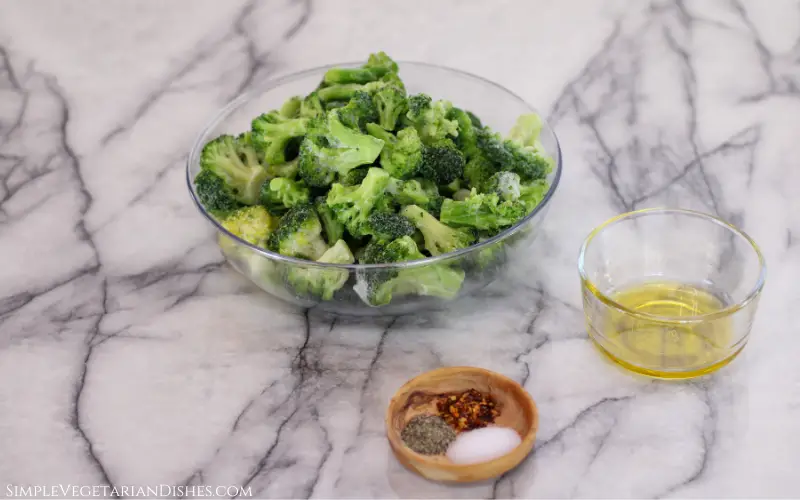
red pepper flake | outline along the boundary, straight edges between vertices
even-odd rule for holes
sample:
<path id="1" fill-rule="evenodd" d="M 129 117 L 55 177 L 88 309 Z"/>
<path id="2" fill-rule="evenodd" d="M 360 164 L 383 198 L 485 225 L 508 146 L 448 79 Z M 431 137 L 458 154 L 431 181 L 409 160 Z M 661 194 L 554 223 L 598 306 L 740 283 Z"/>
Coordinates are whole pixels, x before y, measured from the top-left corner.
<path id="1" fill-rule="evenodd" d="M 440 417 L 458 432 L 485 427 L 493 422 L 499 414 L 495 400 L 489 395 L 485 395 L 474 389 L 470 389 L 462 393 L 445 395 L 437 401 L 436 406 Z"/>

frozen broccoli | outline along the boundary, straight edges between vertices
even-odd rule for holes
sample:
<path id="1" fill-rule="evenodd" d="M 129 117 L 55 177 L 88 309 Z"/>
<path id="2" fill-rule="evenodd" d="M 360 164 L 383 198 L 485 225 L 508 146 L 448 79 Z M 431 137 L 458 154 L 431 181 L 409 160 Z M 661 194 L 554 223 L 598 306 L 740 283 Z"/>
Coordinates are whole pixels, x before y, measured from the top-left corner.
<path id="1" fill-rule="evenodd" d="M 336 292 L 344 286 L 350 273 L 345 269 L 340 269 L 309 265 L 305 267 L 294 266 L 287 269 L 286 274 L 286 280 L 292 287 L 298 296 L 317 298 L 323 300 L 331 300 Z M 324 252 L 316 262 L 320 263 L 343 264 L 354 264 L 354 257 L 346 243 L 342 240 L 337 240 L 334 245 Z"/>
<path id="2" fill-rule="evenodd" d="M 499 135 L 484 128 L 477 131 L 478 145 L 481 154 L 488 160 L 492 162 L 497 170 L 511 171 L 517 173 L 523 181 L 528 181 L 545 178 L 551 167 L 548 159 L 531 148 L 526 148 L 511 140 L 503 140 Z"/>
<path id="3" fill-rule="evenodd" d="M 274 213 L 279 213 L 284 211 L 289 208 L 302 204 L 308 203 L 309 199 L 309 188 L 301 181 L 296 181 L 286 178 L 278 177 L 263 185 L 261 195 L 261 203 L 267 207 Z"/>
<path id="4" fill-rule="evenodd" d="M 365 300 L 369 305 L 378 306 L 388 304 L 393 298 L 406 295 L 424 295 L 452 299 L 458 294 L 464 279 L 464 270 L 451 267 L 447 264 L 434 264 L 414 267 L 400 270 L 374 270 L 363 274 L 366 287 Z M 387 243 L 370 244 L 370 262 L 403 262 L 424 259 L 425 255 L 419 251 L 412 237 L 405 236 Z"/>
<path id="5" fill-rule="evenodd" d="M 494 174 L 486 181 L 480 190 L 483 193 L 494 193 L 504 200 L 515 200 L 519 199 L 521 192 L 521 184 L 519 175 L 513 172 L 502 171 Z"/>
<path id="6" fill-rule="evenodd" d="M 483 154 L 478 153 L 465 164 L 463 176 L 470 188 L 480 189 L 498 170 L 498 166 L 488 160 Z"/>
<path id="7" fill-rule="evenodd" d="M 519 201 L 524 203 L 526 205 L 528 212 L 532 211 L 544 198 L 549 188 L 549 186 L 545 180 L 535 180 L 530 183 L 520 185 L 520 192 Z"/>
<path id="8" fill-rule="evenodd" d="M 366 176 L 369 170 L 370 166 L 363 166 L 350 170 L 345 176 L 340 176 L 338 182 L 345 186 L 354 186 L 360 184 Z"/>
<path id="9" fill-rule="evenodd" d="M 312 92 L 301 102 L 299 110 L 299 117 L 304 118 L 318 118 L 325 115 L 325 109 L 322 104 L 318 95 L 316 92 Z"/>
<path id="10" fill-rule="evenodd" d="M 240 140 L 228 135 L 222 135 L 211 141 L 205 145 L 201 154 L 200 165 L 205 174 L 198 175 L 195 180 L 201 202 L 208 209 L 213 212 L 220 212 L 234 208 L 236 203 L 251 205 L 257 203 L 261 186 L 269 175 L 258 161 L 254 150 Z M 212 177 L 218 178 L 222 183 Z"/>
<path id="11" fill-rule="evenodd" d="M 326 241 L 331 244 L 343 238 L 344 233 L 344 226 L 337 220 L 333 211 L 327 204 L 325 196 L 320 196 L 315 199 L 314 205 L 323 227 Z"/>
<path id="12" fill-rule="evenodd" d="M 263 206 L 246 206 L 230 213 L 222 222 L 222 226 L 231 233 L 243 240 L 256 246 L 265 247 L 275 225 L 275 221 Z"/>
<path id="13" fill-rule="evenodd" d="M 519 201 L 502 201 L 496 193 L 479 194 L 473 189 L 471 195 L 463 201 L 458 201 L 447 199 L 443 201 L 440 218 L 442 222 L 458 227 L 471 227 L 481 230 L 493 230 L 511 226 L 528 213 L 526 205 Z"/>
<path id="14" fill-rule="evenodd" d="M 426 211 L 415 205 L 410 205 L 405 207 L 401 210 L 400 214 L 408 218 L 420 231 L 423 235 L 425 243 L 425 249 L 432 255 L 436 256 L 470 246 L 476 240 L 474 235 L 470 230 L 453 228 L 438 220 Z M 445 199 L 443 206 L 451 200 Z"/>
<path id="15" fill-rule="evenodd" d="M 435 183 L 426 179 L 413 179 L 406 181 L 391 179 L 387 188 L 387 192 L 391 194 L 394 200 L 401 205 L 416 205 L 434 215 L 438 216 L 443 199 Z"/>
<path id="16" fill-rule="evenodd" d="M 458 133 L 454 140 L 455 143 L 462 152 L 467 160 L 471 159 L 478 153 L 477 138 L 477 134 L 472 121 L 467 113 L 463 110 L 459 108 L 454 107 L 447 113 L 447 118 L 455 121 L 458 125 Z"/>
<path id="17" fill-rule="evenodd" d="M 332 68 L 327 71 L 323 77 L 323 81 L 325 85 L 346 84 L 362 84 L 378 80 L 386 74 L 392 72 L 396 73 L 398 69 L 397 64 L 383 52 L 369 55 L 368 62 L 359 68 Z"/>
<path id="18" fill-rule="evenodd" d="M 359 166 L 372 163 L 379 155 L 384 143 L 380 140 L 349 128 L 341 123 L 337 111 L 333 110 L 328 112 L 325 120 L 314 120 L 309 127 L 308 134 L 301 144 L 299 158 L 299 174 L 305 181 L 307 185 L 314 187 L 322 187 L 330 185 L 335 179 L 337 175 L 344 176 L 351 170 Z"/>
<path id="19" fill-rule="evenodd" d="M 415 226 L 405 217 L 394 212 L 382 211 L 373 211 L 368 217 L 366 221 L 360 228 L 361 233 L 365 235 L 369 235 L 381 240 L 393 240 L 405 236 L 412 236 L 416 230 Z"/>
<path id="20" fill-rule="evenodd" d="M 385 142 L 380 158 L 381 166 L 393 177 L 399 179 L 410 179 L 422 168 L 424 147 L 414 127 L 400 130 L 396 136 L 373 123 L 369 123 L 366 128 L 371 135 Z"/>
<path id="21" fill-rule="evenodd" d="M 328 248 L 321 234 L 322 226 L 317 215 L 310 205 L 299 205 L 291 209 L 281 218 L 277 228 L 270 236 L 268 243 L 268 248 L 283 255 L 311 260 L 317 260 Z"/>
<path id="22" fill-rule="evenodd" d="M 364 132 L 367 124 L 372 124 L 378 120 L 378 113 L 370 95 L 363 91 L 357 91 L 345 106 L 338 108 L 337 112 L 340 120 L 343 124 L 351 128 Z"/>
<path id="23" fill-rule="evenodd" d="M 430 96 L 423 94 L 416 94 L 408 98 L 408 110 L 405 116 L 405 120 L 407 124 L 416 128 L 423 142 L 427 144 L 458 135 L 459 122 L 446 118 L 453 106 L 450 102 L 441 100 L 433 102 Z"/>
<path id="24" fill-rule="evenodd" d="M 260 115 L 251 122 L 251 139 L 256 150 L 267 164 L 279 164 L 291 159 L 287 154 L 287 147 L 292 139 L 304 136 L 306 132 L 307 118 L 287 118 L 275 111 Z"/>
<path id="25" fill-rule="evenodd" d="M 432 180 L 438 185 L 446 185 L 457 180 L 464 174 L 465 160 L 463 153 L 461 153 L 452 141 L 448 139 L 442 139 L 433 142 L 423 148 L 422 161 L 419 170 L 419 174 L 424 178 Z"/>
<path id="26" fill-rule="evenodd" d="M 327 204 L 333 211 L 337 218 L 346 228 L 350 234 L 356 237 L 360 237 L 365 235 L 362 231 L 362 226 L 366 221 L 373 209 L 380 199 L 386 196 L 385 191 L 390 179 L 390 175 L 380 168 L 370 168 L 366 177 L 360 185 L 347 187 L 337 183 L 332 185 L 327 197 Z"/>

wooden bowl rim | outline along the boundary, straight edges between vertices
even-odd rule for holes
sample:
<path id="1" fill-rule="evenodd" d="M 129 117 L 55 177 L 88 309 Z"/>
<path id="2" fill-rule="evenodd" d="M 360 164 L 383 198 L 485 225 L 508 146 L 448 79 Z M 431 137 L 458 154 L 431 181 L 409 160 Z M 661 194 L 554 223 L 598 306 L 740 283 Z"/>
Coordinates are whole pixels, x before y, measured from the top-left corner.
<path id="1" fill-rule="evenodd" d="M 454 472 L 465 471 L 478 467 L 482 468 L 503 460 L 519 450 L 526 450 L 515 466 L 531 453 L 538 429 L 539 420 L 537 407 L 533 398 L 521 384 L 499 373 L 484 368 L 469 366 L 453 366 L 439 368 L 422 373 L 409 380 L 399 388 L 391 398 L 385 414 L 385 423 L 387 435 L 393 450 L 399 453 L 413 457 L 417 462 L 424 462 L 427 466 L 441 470 Z M 399 404 L 397 395 L 416 385 L 419 379 L 433 374 L 456 375 L 466 371 L 482 374 L 489 378 L 500 379 L 512 386 L 519 393 L 532 412 L 532 423 L 519 445 L 506 454 L 488 461 L 466 464 L 443 463 L 435 461 L 432 457 L 418 453 L 409 448 L 403 443 L 399 433 L 392 424 L 394 410 Z"/>

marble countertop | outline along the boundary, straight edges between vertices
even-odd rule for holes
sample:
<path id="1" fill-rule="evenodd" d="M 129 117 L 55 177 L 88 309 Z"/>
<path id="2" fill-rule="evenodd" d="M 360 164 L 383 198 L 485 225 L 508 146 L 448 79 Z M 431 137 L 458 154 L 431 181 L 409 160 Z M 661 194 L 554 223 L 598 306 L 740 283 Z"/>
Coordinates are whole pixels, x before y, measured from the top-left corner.
<path id="1" fill-rule="evenodd" d="M 483 498 L 488 497 L 797 497 L 800 493 L 800 325 L 794 312 L 800 303 L 800 5 L 797 1 L 424 1 L 369 2 L 281 1 L 66 2 L 32 0 L 0 3 L 0 246 L 3 262 L 0 278 L 0 497 L 24 485 L 175 486 L 246 486 L 253 497 Z M 422 60 L 459 68 L 496 80 L 547 113 L 561 139 L 565 174 L 526 272 L 510 276 L 446 312 L 376 319 L 343 318 L 294 308 L 262 294 L 223 263 L 206 221 L 198 215 L 186 192 L 183 161 L 192 140 L 215 111 L 240 92 L 265 79 L 330 62 L 360 59 L 381 48 L 400 60 Z M 770 270 L 749 346 L 733 364 L 709 378 L 683 384 L 642 380 L 616 370 L 599 357 L 585 336 L 576 266 L 578 245 L 593 226 L 625 210 L 666 204 L 710 211 L 742 226 L 761 244 Z M 383 433 L 383 413 L 389 397 L 407 379 L 424 370 L 456 364 L 479 365 L 521 381 L 538 402 L 542 419 L 535 453 L 514 472 L 495 482 L 459 487 L 429 483 L 404 470 L 391 455 Z"/>

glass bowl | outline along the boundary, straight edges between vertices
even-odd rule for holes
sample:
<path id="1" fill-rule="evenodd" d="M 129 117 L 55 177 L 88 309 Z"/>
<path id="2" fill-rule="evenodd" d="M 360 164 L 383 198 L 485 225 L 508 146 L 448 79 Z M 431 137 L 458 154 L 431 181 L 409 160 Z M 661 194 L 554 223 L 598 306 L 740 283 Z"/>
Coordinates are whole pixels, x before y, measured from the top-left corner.
<path id="1" fill-rule="evenodd" d="M 693 211 L 677 209 L 646 209 L 617 216 L 596 228 L 586 239 L 581 249 L 578 262 L 588 334 L 599 349 L 615 363 L 635 372 L 658 378 L 690 378 L 710 373 L 730 363 L 744 347 L 749 337 L 760 294 L 765 282 L 766 269 L 763 256 L 752 239 L 734 226 L 713 216 Z"/>
<path id="2" fill-rule="evenodd" d="M 544 124 L 540 137 L 544 149 L 555 161 L 555 167 L 548 177 L 549 188 L 541 203 L 519 223 L 492 238 L 468 248 L 447 254 L 399 264 L 323 264 L 281 255 L 250 244 L 230 233 L 206 211 L 199 201 L 193 182 L 200 170 L 199 159 L 203 146 L 210 140 L 223 133 L 236 135 L 249 129 L 251 120 L 260 113 L 279 108 L 289 97 L 307 94 L 317 87 L 325 72 L 332 67 L 355 67 L 362 63 L 343 63 L 307 70 L 267 82 L 234 100 L 219 112 L 201 133 L 187 159 L 187 183 L 194 203 L 216 230 L 220 248 L 224 256 L 234 268 L 266 292 L 293 304 L 347 315 L 394 315 L 441 308 L 456 299 L 485 287 L 518 259 L 529 259 L 528 250 L 547 211 L 561 174 L 561 153 L 557 138 L 548 124 Z M 499 85 L 475 75 L 439 66 L 413 62 L 399 62 L 400 73 L 409 94 L 424 92 L 436 99 L 447 99 L 457 106 L 474 112 L 484 123 L 505 136 L 521 114 L 536 112 L 524 100 Z M 376 307 L 362 299 L 371 280 L 399 272 L 426 273 L 443 269 L 435 266 L 445 266 L 464 271 L 464 280 L 456 296 L 444 296 L 436 289 L 418 290 L 414 294 L 395 295 L 389 303 Z M 297 292 L 287 278 L 297 272 L 326 273 L 345 284 L 331 297 L 320 298 Z"/>

